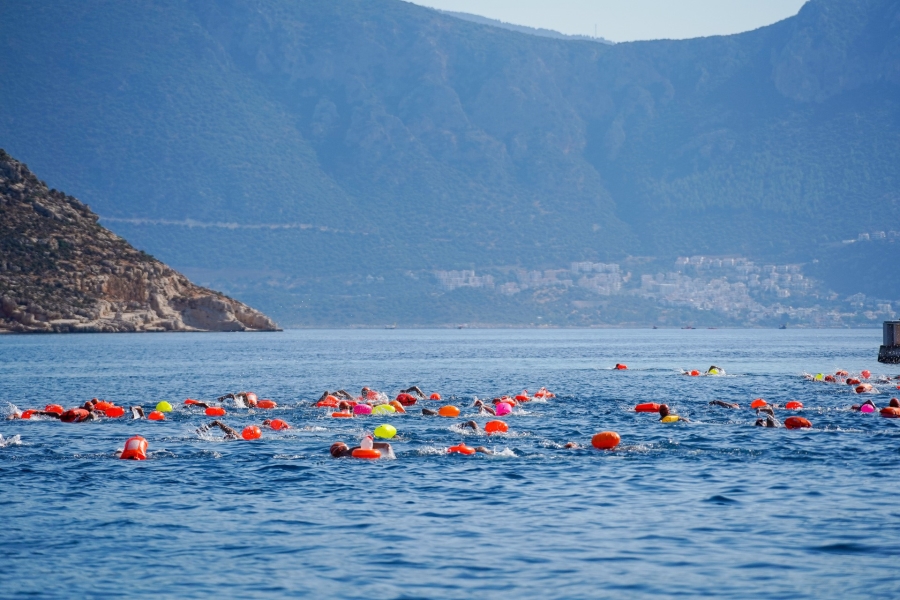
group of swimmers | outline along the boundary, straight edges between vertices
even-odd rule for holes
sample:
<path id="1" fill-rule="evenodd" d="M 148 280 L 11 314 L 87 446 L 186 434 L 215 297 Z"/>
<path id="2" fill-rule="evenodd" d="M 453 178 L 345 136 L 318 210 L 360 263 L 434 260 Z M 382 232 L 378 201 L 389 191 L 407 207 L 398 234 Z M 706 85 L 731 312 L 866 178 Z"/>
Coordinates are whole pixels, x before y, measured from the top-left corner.
<path id="1" fill-rule="evenodd" d="M 403 413 L 423 399 L 442 400 L 439 393 L 426 394 L 416 385 L 399 391 L 393 401 L 386 395 L 366 387 L 355 397 L 343 389 L 323 392 L 315 406 L 337 409 L 333 417 L 352 417 L 358 414 L 385 414 L 374 410 L 378 408 Z M 129 414 L 132 420 L 146 418 L 142 406 L 132 406 L 127 410 L 112 403 L 94 398 L 80 406 L 66 410 L 61 405 L 48 405 L 43 409 L 16 410 L 8 419 L 30 419 L 36 417 L 46 417 L 69 423 L 93 421 L 105 417 L 118 418 Z M 489 401 L 476 398 L 472 405 L 480 414 L 495 417 L 511 414 L 512 408 L 534 400 L 546 400 L 556 396 L 544 387 L 532 395 L 523 390 L 520 394 L 496 397 Z M 223 416 L 225 412 L 223 405 L 227 400 L 236 408 L 272 408 L 277 405 L 271 400 L 260 400 L 253 392 L 237 392 L 219 396 L 215 402 L 186 399 L 185 405 L 203 409 L 211 416 Z M 336 458 L 389 458 L 395 456 L 391 444 L 385 441 L 376 441 L 368 433 L 356 447 L 339 440 L 330 446 L 330 455 Z M 774 409 L 798 410 L 804 407 L 799 401 L 789 401 L 782 407 L 756 398 L 749 407 L 756 410 L 755 426 L 773 428 L 783 426 L 775 416 Z M 205 435 L 217 428 L 226 440 L 253 440 L 261 437 L 261 426 L 249 425 L 239 432 L 218 418 L 196 429 L 198 434 Z M 636 412 L 656 412 L 661 423 L 690 422 L 688 418 L 675 414 L 667 404 L 643 403 L 635 407 Z M 871 377 L 869 371 L 862 371 L 857 378 L 840 369 L 833 375 L 804 375 L 807 379 L 832 383 L 849 383 L 853 385 Z M 460 424 L 459 428 L 490 434 L 507 431 L 509 427 L 502 421 L 489 421 L 483 430 L 473 419 Z M 422 416 L 459 417 L 459 408 L 445 405 L 438 409 L 421 407 Z M 483 446 L 473 447 L 460 444 L 446 449 L 451 453 L 492 455 L 493 451 Z M 882 416 L 900 418 L 900 400 L 892 397 L 888 406 L 881 409 Z M 168 402 L 162 400 L 147 418 L 155 420 L 165 419 L 163 413 L 173 409 Z M 291 429 L 291 425 L 280 419 L 263 419 L 260 425 L 275 430 Z M 784 426 L 790 428 L 812 427 L 808 420 L 794 416 L 785 420 Z M 874 412 L 879 410 L 873 400 L 869 399 L 850 408 L 855 411 Z M 740 409 L 740 404 L 714 399 L 708 405 L 729 409 Z M 713 365 L 703 374 L 708 375 L 725 375 L 725 370 Z M 397 431 L 391 426 L 381 426 L 390 429 L 389 435 L 382 435 L 376 428 L 376 436 L 390 439 Z M 141 452 L 129 453 L 127 445 L 122 457 L 140 458 Z M 569 441 L 562 448 L 576 449 L 581 447 L 578 443 Z M 883 376 L 876 381 L 890 383 L 891 377 Z M 620 363 L 614 368 L 621 371 L 627 370 L 627 366 Z M 146 448 L 146 440 L 137 436 L 136 440 Z M 683 371 L 694 377 L 697 371 Z"/>

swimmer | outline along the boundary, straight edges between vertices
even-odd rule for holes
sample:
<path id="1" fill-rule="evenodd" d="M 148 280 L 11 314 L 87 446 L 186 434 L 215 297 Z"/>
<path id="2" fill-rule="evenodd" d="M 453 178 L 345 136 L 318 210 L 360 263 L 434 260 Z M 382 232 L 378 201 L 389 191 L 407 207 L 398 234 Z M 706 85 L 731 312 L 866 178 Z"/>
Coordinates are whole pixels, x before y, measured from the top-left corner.
<path id="1" fill-rule="evenodd" d="M 401 390 L 400 393 L 410 394 L 415 393 L 419 398 L 424 399 L 426 396 L 422 390 L 417 386 L 415 385 L 407 389 Z"/>
<path id="2" fill-rule="evenodd" d="M 754 426 L 773 428 L 779 427 L 780 423 L 771 415 L 767 415 L 765 419 L 760 418 L 755 421 Z"/>
<path id="3" fill-rule="evenodd" d="M 705 374 L 710 375 L 719 375 L 725 372 L 724 371 L 724 370 L 714 365 L 711 365 Z"/>
<path id="4" fill-rule="evenodd" d="M 329 395 L 333 396 L 338 399 L 349 400 L 353 400 L 353 397 L 349 393 L 342 389 L 332 393 L 328 390 L 325 390 L 318 400 L 320 402 L 326 399 Z"/>
<path id="5" fill-rule="evenodd" d="M 878 410 L 878 408 L 871 399 L 867 399 L 866 401 L 859 405 L 855 405 L 851 406 L 851 410 L 857 411 L 861 410 L 863 406 L 867 405 L 871 406 L 873 410 Z"/>
<path id="6" fill-rule="evenodd" d="M 223 431 L 225 440 L 235 440 L 241 437 L 240 433 L 218 420 L 215 420 L 200 427 L 196 430 L 199 435 L 208 432 L 212 427 L 217 427 Z"/>
<path id="7" fill-rule="evenodd" d="M 290 429 L 292 428 L 288 423 L 282 422 L 278 423 L 279 429 Z M 262 422 L 262 426 L 271 427 L 273 420 L 271 419 L 266 419 Z M 275 419 L 276 421 L 280 421 L 279 419 Z"/>
<path id="8" fill-rule="evenodd" d="M 345 442 L 336 442 L 330 446 L 330 454 L 335 458 L 351 458 L 353 451 L 361 448 L 361 446 L 349 447 Z M 394 459 L 395 457 L 392 447 L 388 442 L 373 442 L 372 448 L 381 452 L 383 458 L 389 458 Z"/>
<path id="9" fill-rule="evenodd" d="M 238 392 L 237 394 L 229 393 L 217 398 L 217 401 L 221 402 L 227 399 L 232 399 L 237 403 L 239 408 L 245 408 L 256 405 L 256 401 L 249 398 L 250 394 L 256 395 L 251 392 Z"/>
<path id="10" fill-rule="evenodd" d="M 896 398 L 892 398 L 889 402 L 888 407 L 893 408 L 900 408 L 900 401 Z M 862 406 L 868 404 L 872 406 L 876 409 L 878 409 L 871 400 L 868 400 L 861 405 L 857 406 L 855 405 L 850 408 L 853 410 L 860 410 Z"/>
<path id="11" fill-rule="evenodd" d="M 496 416 L 496 411 L 493 407 L 486 404 L 480 399 L 476 399 L 473 405 L 474 406 L 479 408 L 479 412 L 483 414 L 488 414 Z"/>
<path id="12" fill-rule="evenodd" d="M 716 400 L 709 402 L 709 406 L 718 406 L 731 409 L 738 409 L 741 407 L 736 403 L 732 403 L 720 400 Z"/>
<path id="13" fill-rule="evenodd" d="M 581 446 L 575 442 L 568 442 L 564 445 L 564 449 L 581 449 Z"/>
<path id="14" fill-rule="evenodd" d="M 671 422 L 679 421 L 690 422 L 689 419 L 676 415 L 670 413 L 669 407 L 665 404 L 661 404 L 659 408 L 660 421 Z"/>
<path id="15" fill-rule="evenodd" d="M 425 416 L 439 416 L 439 412 L 438 411 L 426 408 L 422 408 L 422 415 Z"/>

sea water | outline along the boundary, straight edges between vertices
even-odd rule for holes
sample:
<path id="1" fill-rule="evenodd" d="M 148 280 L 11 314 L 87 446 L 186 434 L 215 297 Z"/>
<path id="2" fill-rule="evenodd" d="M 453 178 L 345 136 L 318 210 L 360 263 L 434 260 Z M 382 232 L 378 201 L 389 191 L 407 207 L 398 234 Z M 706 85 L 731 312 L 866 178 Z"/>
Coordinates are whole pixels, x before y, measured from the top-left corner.
<path id="1" fill-rule="evenodd" d="M 871 330 L 446 330 L 291 331 L 268 334 L 155 334 L 0 336 L 0 413 L 58 403 L 70 408 L 94 396 L 149 411 L 162 398 L 177 406 L 164 422 L 122 419 L 70 425 L 53 420 L 0 421 L 0 596 L 93 597 L 107 596 L 417 598 L 525 597 L 562 598 L 685 596 L 816 598 L 900 596 L 899 421 L 848 410 L 861 399 L 850 386 L 807 381 L 802 373 L 869 370 L 894 377 L 899 369 L 875 362 L 881 331 Z M 229 409 L 223 420 L 236 429 L 277 416 L 294 427 L 250 442 L 195 431 L 210 418 L 182 404 L 185 397 L 207 399 L 244 389 L 279 403 L 273 411 Z M 364 385 L 393 395 L 411 385 L 442 394 L 444 402 L 421 401 L 404 415 L 335 419 L 314 404 L 323 391 L 343 388 L 356 395 Z M 506 419 L 510 433 L 491 437 L 460 429 L 462 420 L 488 421 L 472 407 L 474 399 L 536 390 L 544 385 L 557 395 L 551 401 L 526 403 Z M 354 444 L 381 422 L 396 426 L 395 460 L 332 459 L 327 449 L 336 440 Z M 799 399 L 813 430 L 755 428 L 749 404 L 757 396 L 777 404 Z M 667 424 L 632 409 L 640 402 L 663 402 L 692 422 Z M 149 440 L 149 459 L 142 462 L 117 460 L 116 452 L 132 434 Z M 603 429 L 617 431 L 623 440 L 615 452 L 593 450 L 589 438 Z M 420 408 L 451 403 L 463 410 L 459 419 L 422 416 Z M 493 456 L 447 455 L 446 448 L 461 442 L 494 450 Z M 875 404 L 886 406 L 897 386 L 876 383 Z M 680 371 L 724 367 L 726 377 L 688 377 Z M 739 403 L 739 411 L 708 406 L 714 398 Z M 629 365 L 627 372 L 610 369 L 618 361 Z M 564 449 L 570 440 L 584 448 Z"/>

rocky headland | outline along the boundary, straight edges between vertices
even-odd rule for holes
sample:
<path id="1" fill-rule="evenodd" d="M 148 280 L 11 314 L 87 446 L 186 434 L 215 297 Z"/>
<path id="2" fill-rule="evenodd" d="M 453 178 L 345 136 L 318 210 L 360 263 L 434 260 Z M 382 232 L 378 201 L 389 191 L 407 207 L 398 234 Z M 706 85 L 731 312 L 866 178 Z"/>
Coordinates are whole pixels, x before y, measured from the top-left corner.
<path id="1" fill-rule="evenodd" d="M 193 284 L 185 277 L 151 256 L 134 248 L 124 240 L 100 225 L 96 214 L 80 201 L 59 191 L 50 189 L 22 164 L 0 149 L 0 332 L 152 332 L 175 331 L 278 331 L 278 326 L 266 315 L 220 293 Z"/>

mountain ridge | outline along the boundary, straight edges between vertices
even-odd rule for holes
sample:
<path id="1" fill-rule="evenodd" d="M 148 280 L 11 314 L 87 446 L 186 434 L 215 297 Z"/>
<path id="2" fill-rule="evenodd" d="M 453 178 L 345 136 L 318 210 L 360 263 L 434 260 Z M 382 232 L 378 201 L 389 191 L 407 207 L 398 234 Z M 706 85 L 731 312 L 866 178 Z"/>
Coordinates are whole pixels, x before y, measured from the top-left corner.
<path id="1" fill-rule="evenodd" d="M 888 0 L 812 0 L 793 18 L 744 34 L 678 41 L 637 42 L 612 45 L 540 38 L 471 23 L 395 0 L 286 3 L 280 0 L 157 1 L 135 6 L 92 0 L 76 7 L 0 6 L 0 30 L 7 42 L 0 50 L 0 81 L 9 92 L 0 99 L 0 139 L 58 184 L 88 199 L 104 217 L 144 222 L 109 221 L 109 225 L 137 245 L 184 269 L 233 271 L 253 268 L 281 273 L 279 289 L 318 294 L 323 286 L 340 295 L 349 279 L 414 271 L 511 266 L 549 268 L 579 260 L 608 261 L 643 255 L 741 254 L 760 260 L 813 261 L 826 246 L 900 216 L 898 92 L 898 4 Z M 252 230 L 223 239 L 221 231 L 146 221 L 311 224 L 310 229 Z M 54 139 L 54 144 L 33 146 L 32 139 Z"/>

